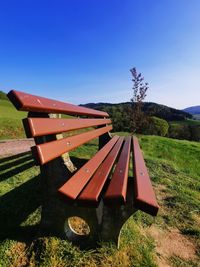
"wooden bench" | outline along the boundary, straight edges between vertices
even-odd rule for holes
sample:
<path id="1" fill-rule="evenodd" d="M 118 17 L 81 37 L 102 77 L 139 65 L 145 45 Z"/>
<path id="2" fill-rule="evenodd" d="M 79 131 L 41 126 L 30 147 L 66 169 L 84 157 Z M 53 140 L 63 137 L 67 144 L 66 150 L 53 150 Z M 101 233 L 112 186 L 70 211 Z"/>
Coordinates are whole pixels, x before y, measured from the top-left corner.
<path id="1" fill-rule="evenodd" d="M 28 138 L 33 137 L 35 141 L 35 146 L 31 149 L 36 162 L 41 168 L 43 191 L 43 200 L 41 224 L 42 229 L 50 229 L 61 235 L 66 235 L 73 242 L 80 242 L 81 238 L 85 243 L 85 237 L 76 234 L 65 220 L 71 216 L 78 216 L 85 219 L 90 228 L 90 234 L 86 239 L 97 242 L 100 240 L 111 241 L 118 243 L 120 230 L 125 221 L 138 209 L 155 216 L 159 209 L 139 144 L 135 136 L 122 137 L 116 136 L 111 137 L 110 131 L 112 130 L 111 120 L 106 112 L 95 110 L 21 92 L 13 90 L 8 93 L 8 97 L 15 107 L 19 110 L 28 112 L 28 117 L 23 120 L 24 128 Z M 95 155 L 77 170 L 72 163 L 68 153 L 78 147 L 96 138 L 99 138 L 99 149 Z M 133 159 L 133 175 L 129 178 L 129 169 L 131 154 Z M 56 118 L 50 114 L 66 114 L 65 118 Z M 71 132 L 66 137 L 60 134 Z M 79 131 L 84 128 L 88 131 Z"/>

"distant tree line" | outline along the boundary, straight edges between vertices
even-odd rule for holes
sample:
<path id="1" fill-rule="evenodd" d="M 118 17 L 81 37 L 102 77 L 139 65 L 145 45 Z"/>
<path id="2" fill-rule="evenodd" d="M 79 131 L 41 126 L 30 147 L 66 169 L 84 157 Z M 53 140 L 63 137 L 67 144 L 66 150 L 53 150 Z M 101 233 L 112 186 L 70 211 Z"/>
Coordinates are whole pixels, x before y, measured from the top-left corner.
<path id="1" fill-rule="evenodd" d="M 185 123 L 186 124 L 176 123 L 178 122 L 174 123 L 173 122 L 171 123 L 170 124 L 168 136 L 172 138 L 181 139 L 183 139 L 193 141 L 200 141 L 200 124 L 195 124 L 193 125 Z"/>

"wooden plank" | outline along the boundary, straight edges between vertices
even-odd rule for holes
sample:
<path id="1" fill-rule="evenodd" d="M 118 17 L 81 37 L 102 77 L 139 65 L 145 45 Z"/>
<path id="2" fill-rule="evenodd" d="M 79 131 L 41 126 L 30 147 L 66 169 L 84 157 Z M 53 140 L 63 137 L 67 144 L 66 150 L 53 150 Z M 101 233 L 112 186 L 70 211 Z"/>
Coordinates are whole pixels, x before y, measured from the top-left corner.
<path id="1" fill-rule="evenodd" d="M 85 128 L 92 127 L 100 125 L 108 124 L 112 123 L 110 119 L 60 119 L 53 118 L 55 119 L 45 118 L 27 118 L 23 120 L 24 128 L 25 128 L 27 137 L 35 137 L 44 135 L 55 134 Z"/>
<path id="2" fill-rule="evenodd" d="M 113 174 L 109 185 L 107 190 L 105 194 L 104 200 L 106 204 L 110 204 L 115 203 L 124 204 L 126 201 L 126 197 L 128 178 L 129 165 L 130 157 L 131 139 L 130 135 L 129 137 L 126 137 L 119 159 Z"/>
<path id="3" fill-rule="evenodd" d="M 43 97 L 37 96 L 14 90 L 11 90 L 7 95 L 10 100 L 17 109 L 21 111 L 43 112 L 50 113 L 58 113 L 74 115 L 83 115 L 97 117 L 109 117 L 108 113 L 87 108 L 78 106 L 72 104 L 66 103 L 59 101 L 54 100 Z"/>
<path id="4" fill-rule="evenodd" d="M 135 206 L 143 211 L 155 216 L 157 214 L 159 207 L 154 193 L 149 175 L 146 167 L 142 153 L 140 148 L 139 143 L 136 137 L 133 137 L 133 148 L 134 154 L 133 163 L 135 175 Z"/>
<path id="5" fill-rule="evenodd" d="M 36 146 L 34 150 L 34 154 L 37 153 L 39 163 L 42 165 L 59 156 L 67 152 L 72 150 L 81 145 L 111 130 L 113 126 L 107 126 L 94 130 L 90 131 L 80 134 L 72 136 L 57 140 L 38 145 Z"/>
<path id="6" fill-rule="evenodd" d="M 117 141 L 119 137 L 118 136 L 114 136 L 102 149 L 97 152 L 95 156 L 91 159 L 74 175 L 58 190 L 61 194 L 65 195 L 68 199 L 75 200 L 89 180 L 90 180 L 92 176 L 102 162 L 108 154 Z"/>
<path id="7" fill-rule="evenodd" d="M 100 166 L 90 181 L 84 189 L 78 198 L 79 201 L 85 202 L 89 204 L 96 205 L 98 204 L 100 194 L 107 179 L 111 171 L 116 159 L 118 155 L 124 139 L 124 137 L 120 137 L 117 142 L 104 161 Z"/>

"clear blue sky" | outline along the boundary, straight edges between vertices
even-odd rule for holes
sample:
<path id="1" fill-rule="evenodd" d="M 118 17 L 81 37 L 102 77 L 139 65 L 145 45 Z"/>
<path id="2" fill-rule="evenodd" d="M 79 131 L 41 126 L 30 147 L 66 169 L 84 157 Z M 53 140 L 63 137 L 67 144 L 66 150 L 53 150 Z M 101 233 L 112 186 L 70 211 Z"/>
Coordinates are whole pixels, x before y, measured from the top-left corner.
<path id="1" fill-rule="evenodd" d="M 101 102 L 122 102 L 130 100 L 132 91 L 131 75 L 129 69 L 135 66 L 142 74 L 150 86 L 146 100 L 164 104 L 174 107 L 179 108 L 200 104 L 200 0 L 194 0 L 67 0 L 63 1 L 27 0 L 6 0 L 0 2 L 0 90 L 7 92 L 12 88 L 61 100 L 74 103 Z"/>

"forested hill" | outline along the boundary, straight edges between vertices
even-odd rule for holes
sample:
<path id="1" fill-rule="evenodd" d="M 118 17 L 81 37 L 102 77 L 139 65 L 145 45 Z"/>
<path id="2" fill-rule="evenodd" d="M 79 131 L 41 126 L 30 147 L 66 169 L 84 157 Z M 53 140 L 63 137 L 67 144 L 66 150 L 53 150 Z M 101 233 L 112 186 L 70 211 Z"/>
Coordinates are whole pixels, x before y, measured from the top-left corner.
<path id="1" fill-rule="evenodd" d="M 143 110 L 146 114 L 150 116 L 154 116 L 170 121 L 184 120 L 190 118 L 192 118 L 192 115 L 184 111 L 176 109 L 163 105 L 162 105 L 155 103 L 150 102 L 146 102 L 144 103 L 143 104 Z M 113 117 L 113 113 L 116 112 L 124 114 L 125 113 L 130 114 L 131 104 L 130 102 L 126 102 L 124 103 L 115 104 L 107 103 L 90 103 L 82 105 L 80 106 L 84 106 L 86 107 L 105 111 L 109 113 L 111 117 Z"/>

